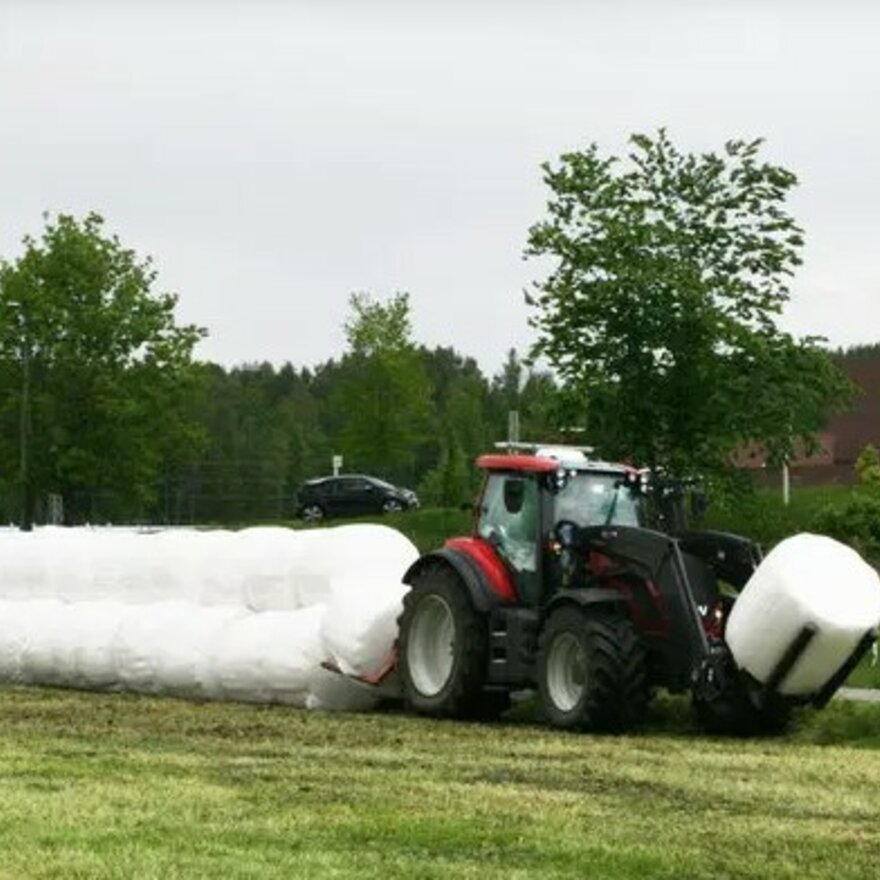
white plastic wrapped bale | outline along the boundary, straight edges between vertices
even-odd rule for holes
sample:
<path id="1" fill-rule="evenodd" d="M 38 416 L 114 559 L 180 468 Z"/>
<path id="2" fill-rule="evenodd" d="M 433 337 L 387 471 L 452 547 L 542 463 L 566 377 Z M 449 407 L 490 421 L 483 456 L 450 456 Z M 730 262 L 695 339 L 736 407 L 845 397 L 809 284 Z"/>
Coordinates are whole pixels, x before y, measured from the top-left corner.
<path id="1" fill-rule="evenodd" d="M 302 547 L 302 554 L 296 569 L 300 605 L 305 606 L 318 603 L 329 603 L 337 589 L 347 589 L 336 587 L 348 579 L 368 578 L 371 583 L 388 582 L 399 584 L 404 572 L 418 556 L 417 550 L 408 538 L 394 529 L 382 525 L 364 524 L 325 529 L 306 530 L 297 534 Z"/>
<path id="2" fill-rule="evenodd" d="M 398 580 L 373 578 L 369 573 L 358 578 L 351 576 L 336 580 L 334 592 L 322 625 L 323 644 L 341 670 L 346 674 L 367 677 L 378 675 L 386 664 L 398 631 L 397 621 L 403 609 L 403 598 L 408 588 Z"/>
<path id="3" fill-rule="evenodd" d="M 256 528 L 237 532 L 176 530 L 141 535 L 131 530 L 85 529 L 38 529 L 35 533 L 0 532 L 0 678 L 7 681 L 61 685 L 93 689 L 119 688 L 209 699 L 230 699 L 352 709 L 368 708 L 375 699 L 354 684 L 321 668 L 322 661 L 333 659 L 346 670 L 369 674 L 392 650 L 402 592 L 401 576 L 418 555 L 413 543 L 391 528 L 370 525 L 297 532 L 279 528 Z"/>
<path id="4" fill-rule="evenodd" d="M 277 702 L 302 706 L 306 704 L 311 682 L 325 656 L 320 635 L 320 627 L 325 611 L 324 606 L 319 605 L 295 611 L 251 613 L 232 621 L 222 636 L 214 641 L 204 670 L 209 677 L 205 682 L 207 695 L 227 699 L 257 702 Z"/>
<path id="5" fill-rule="evenodd" d="M 732 610 L 726 630 L 726 639 L 736 663 L 761 683 L 766 682 L 785 652 L 804 627 L 814 627 L 817 632 L 791 670 L 779 684 L 779 693 L 790 696 L 809 696 L 819 691 L 851 655 L 866 633 L 880 625 L 880 577 L 854 550 L 827 537 L 801 533 L 781 542 L 770 552 L 743 589 Z"/>

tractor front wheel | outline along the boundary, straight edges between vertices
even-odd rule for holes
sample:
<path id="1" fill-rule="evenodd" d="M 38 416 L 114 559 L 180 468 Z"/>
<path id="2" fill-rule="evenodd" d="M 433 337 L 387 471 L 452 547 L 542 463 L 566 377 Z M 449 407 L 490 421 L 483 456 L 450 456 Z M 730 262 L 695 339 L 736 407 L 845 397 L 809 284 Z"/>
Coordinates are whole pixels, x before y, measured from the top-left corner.
<path id="1" fill-rule="evenodd" d="M 566 605 L 551 613 L 541 634 L 537 670 L 539 696 L 543 711 L 550 723 L 560 728 L 605 731 L 618 731 L 636 726 L 644 717 L 649 697 L 644 649 L 628 617 L 620 611 Z"/>
<path id="2" fill-rule="evenodd" d="M 707 732 L 732 736 L 746 736 L 783 733 L 790 723 L 792 706 L 783 699 L 773 696 L 760 702 L 753 698 L 745 681 L 738 671 L 731 655 L 727 651 L 713 658 L 715 662 L 703 664 L 694 683 L 692 702 L 699 723 Z"/>
<path id="3" fill-rule="evenodd" d="M 488 656 L 488 630 L 486 618 L 473 607 L 463 585 L 454 571 L 441 565 L 428 567 L 420 574 L 404 599 L 404 609 L 399 621 L 399 666 L 405 697 L 409 706 L 424 714 L 451 717 L 484 717 L 489 701 L 484 691 Z"/>

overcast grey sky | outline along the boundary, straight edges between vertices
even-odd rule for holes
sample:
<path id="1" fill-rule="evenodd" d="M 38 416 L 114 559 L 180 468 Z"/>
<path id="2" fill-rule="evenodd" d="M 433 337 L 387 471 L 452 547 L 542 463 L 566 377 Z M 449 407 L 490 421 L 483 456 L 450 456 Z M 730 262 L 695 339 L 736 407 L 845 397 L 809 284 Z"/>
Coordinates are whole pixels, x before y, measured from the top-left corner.
<path id="1" fill-rule="evenodd" d="M 0 256 L 16 257 L 23 234 L 40 232 L 42 211 L 101 212 L 125 244 L 155 257 L 163 287 L 180 293 L 179 317 L 210 328 L 199 355 L 228 364 L 260 360 L 311 365 L 341 352 L 349 292 L 410 290 L 419 341 L 452 345 L 494 371 L 511 345 L 524 350 L 532 339 L 521 291 L 540 269 L 520 259 L 527 229 L 543 212 L 539 162 L 596 140 L 607 152 L 621 152 L 628 133 L 665 127 L 683 150 L 717 149 L 728 138 L 765 136 L 767 157 L 793 169 L 802 183 L 790 207 L 808 232 L 805 258 L 784 325 L 795 333 L 825 334 L 834 345 L 880 340 L 880 221 L 880 113 L 880 4 L 869 2 L 642 0 L 544 2 L 339 0 L 126 2 L 0 0 Z"/>

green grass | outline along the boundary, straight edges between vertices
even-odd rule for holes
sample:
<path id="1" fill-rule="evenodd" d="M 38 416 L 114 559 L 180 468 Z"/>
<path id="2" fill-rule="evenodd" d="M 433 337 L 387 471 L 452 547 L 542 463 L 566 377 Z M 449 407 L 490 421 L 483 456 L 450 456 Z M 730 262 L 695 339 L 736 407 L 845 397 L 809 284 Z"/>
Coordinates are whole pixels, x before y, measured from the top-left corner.
<path id="1" fill-rule="evenodd" d="M 733 500 L 716 499 L 710 506 L 707 519 L 708 527 L 745 535 L 763 544 L 767 549 L 784 538 L 797 533 L 813 529 L 816 516 L 826 506 L 841 506 L 851 499 L 853 491 L 851 487 L 839 486 L 819 486 L 815 487 L 797 487 L 792 490 L 789 506 L 784 505 L 780 490 L 757 489 L 749 496 Z"/>
<path id="2" fill-rule="evenodd" d="M 60 878 L 292 877 L 315 878 L 640 878 L 863 878 L 875 875 L 880 858 L 880 707 L 837 704 L 808 718 L 786 739 L 743 741 L 705 738 L 693 731 L 681 701 L 662 701 L 646 732 L 634 736 L 602 737 L 563 734 L 535 725 L 526 707 L 512 722 L 492 726 L 433 721 L 399 714 L 329 715 L 288 709 L 6 687 L 0 694 L 0 876 Z"/>
<path id="3" fill-rule="evenodd" d="M 471 512 L 454 509 L 421 509 L 384 516 L 380 521 L 400 530 L 409 537 L 422 553 L 442 546 L 445 540 L 450 537 L 469 534 L 472 529 L 473 516 Z"/>
<path id="4" fill-rule="evenodd" d="M 297 528 L 330 527 L 353 523 L 380 523 L 397 529 L 410 538 L 422 553 L 441 547 L 446 539 L 458 535 L 465 535 L 471 532 L 473 516 L 470 511 L 442 508 L 423 508 L 394 514 L 346 519 L 331 519 L 316 525 L 307 525 L 298 520 L 286 521 L 282 524 Z"/>
<path id="5" fill-rule="evenodd" d="M 875 659 L 870 652 L 848 678 L 847 685 L 851 687 L 871 688 L 880 689 L 880 659 Z"/>

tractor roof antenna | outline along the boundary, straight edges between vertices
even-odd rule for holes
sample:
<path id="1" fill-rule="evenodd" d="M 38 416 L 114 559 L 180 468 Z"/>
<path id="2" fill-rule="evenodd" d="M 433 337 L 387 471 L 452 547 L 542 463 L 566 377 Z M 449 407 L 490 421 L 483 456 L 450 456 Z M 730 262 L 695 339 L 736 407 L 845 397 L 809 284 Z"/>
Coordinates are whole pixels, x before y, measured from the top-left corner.
<path id="1" fill-rule="evenodd" d="M 552 452 L 574 452 L 589 456 L 595 452 L 595 447 L 589 446 L 578 446 L 563 444 L 544 443 L 521 441 L 513 442 L 509 440 L 494 443 L 495 449 L 505 449 L 510 453 L 517 452 L 534 455 L 542 454 L 548 457 L 553 457 Z"/>
<path id="2" fill-rule="evenodd" d="M 507 437 L 508 451 L 511 452 L 514 450 L 515 446 L 520 440 L 520 419 L 518 410 L 510 410 L 508 413 L 508 428 Z"/>
<path id="3" fill-rule="evenodd" d="M 520 452 L 529 454 L 533 454 L 539 448 L 541 444 L 530 442 L 516 441 L 509 439 L 505 441 L 498 441 L 493 444 L 496 449 L 502 450 L 506 449 L 509 453 Z"/>

